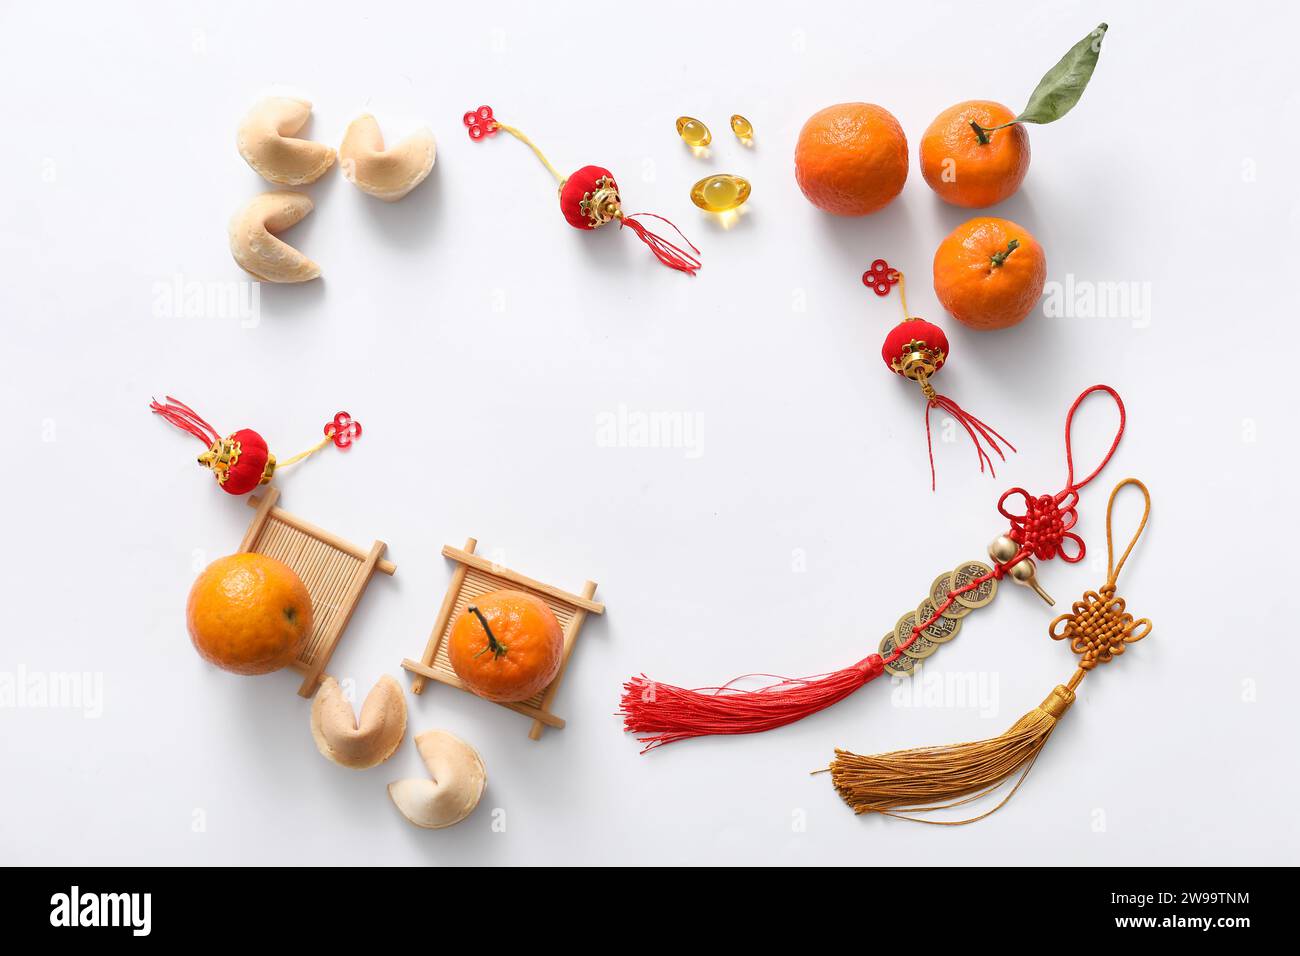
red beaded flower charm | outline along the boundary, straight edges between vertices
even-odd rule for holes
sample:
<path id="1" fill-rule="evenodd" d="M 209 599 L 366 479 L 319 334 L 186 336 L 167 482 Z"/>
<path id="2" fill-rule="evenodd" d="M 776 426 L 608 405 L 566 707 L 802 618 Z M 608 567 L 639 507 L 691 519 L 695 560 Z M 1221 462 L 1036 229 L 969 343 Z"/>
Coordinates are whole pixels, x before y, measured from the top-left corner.
<path id="1" fill-rule="evenodd" d="M 349 448 L 353 442 L 362 436 L 362 428 L 360 423 L 352 419 L 348 413 L 340 410 L 324 428 L 324 434 L 333 441 L 336 447 L 343 449 Z"/>
<path id="2" fill-rule="evenodd" d="M 468 134 L 471 140 L 477 141 L 497 132 L 497 125 L 493 116 L 493 111 L 490 106 L 484 105 L 473 111 L 465 113 L 463 119 L 464 124 L 468 129 Z"/>
<path id="3" fill-rule="evenodd" d="M 875 259 L 868 270 L 863 273 L 862 280 L 864 284 L 873 289 L 877 295 L 883 297 L 888 295 L 892 286 L 898 283 L 900 276 L 897 270 L 891 268 L 884 259 Z"/>

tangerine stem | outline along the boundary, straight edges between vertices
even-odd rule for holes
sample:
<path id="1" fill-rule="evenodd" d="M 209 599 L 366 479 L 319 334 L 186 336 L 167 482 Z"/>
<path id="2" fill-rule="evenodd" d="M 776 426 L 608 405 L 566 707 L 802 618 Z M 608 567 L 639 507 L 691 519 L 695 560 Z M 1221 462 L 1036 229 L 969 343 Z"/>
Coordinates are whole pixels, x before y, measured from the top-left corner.
<path id="1" fill-rule="evenodd" d="M 488 638 L 488 645 L 474 656 L 478 657 L 489 649 L 493 652 L 494 659 L 498 659 L 507 653 L 508 647 L 497 640 L 486 619 L 479 609 L 475 605 L 469 605 L 467 610 L 477 617 Z"/>
<path id="2" fill-rule="evenodd" d="M 1001 267 L 1009 255 L 1018 248 L 1020 244 L 1018 239 L 1011 239 L 1006 250 L 995 253 L 990 257 L 993 268 Z"/>
<path id="3" fill-rule="evenodd" d="M 981 145 L 987 145 L 990 141 L 989 134 L 995 131 L 1002 130 L 1018 124 L 1021 121 L 1017 119 L 1010 122 L 993 127 L 984 128 L 974 121 L 970 121 L 970 125 L 975 132 L 978 140 Z"/>

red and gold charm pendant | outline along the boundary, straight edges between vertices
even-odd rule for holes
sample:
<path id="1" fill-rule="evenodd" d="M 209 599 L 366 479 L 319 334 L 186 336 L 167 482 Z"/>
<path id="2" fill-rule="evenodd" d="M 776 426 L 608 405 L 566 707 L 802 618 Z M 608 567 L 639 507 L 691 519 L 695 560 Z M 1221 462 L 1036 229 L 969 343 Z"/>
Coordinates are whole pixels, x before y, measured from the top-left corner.
<path id="1" fill-rule="evenodd" d="M 927 446 L 930 461 L 933 491 L 936 483 L 930 416 L 931 409 L 938 409 L 946 413 L 964 428 L 977 452 L 981 473 L 987 468 L 992 477 L 996 475 L 991 453 L 1005 461 L 1004 447 L 1014 453 L 1014 446 L 990 426 L 965 410 L 947 396 L 937 393 L 930 380 L 948 361 L 950 348 L 947 336 L 939 326 L 908 313 L 905 295 L 905 280 L 902 271 L 893 268 L 883 259 L 876 259 L 862 277 L 864 283 L 880 297 L 888 296 L 893 286 L 898 285 L 904 319 L 888 333 L 882 348 L 882 358 L 891 371 L 918 384 L 926 400 L 925 415 Z"/>
<path id="2" fill-rule="evenodd" d="M 593 230 L 612 222 L 631 229 L 663 265 L 693 275 L 701 266 L 699 252 L 673 223 L 663 217 L 648 213 L 629 214 L 624 211 L 617 181 L 609 170 L 595 165 L 585 166 L 567 176 L 563 176 L 526 134 L 496 119 L 491 107 L 486 105 L 464 114 L 463 120 L 472 141 L 479 142 L 501 130 L 510 134 L 528 146 L 558 182 L 561 213 L 572 227 L 584 230 Z M 691 251 L 687 251 L 647 228 L 640 218 L 656 219 L 670 226 Z"/>
<path id="3" fill-rule="evenodd" d="M 332 442 L 338 449 L 345 450 L 362 434 L 361 425 L 346 412 L 339 412 L 323 428 L 324 438 L 313 447 L 278 463 L 263 437 L 252 429 L 241 429 L 223 437 L 190 407 L 168 395 L 165 403 L 151 402 L 150 409 L 175 426 L 189 433 L 207 445 L 207 450 L 197 456 L 198 463 L 211 471 L 222 490 L 233 495 L 243 495 L 270 481 L 278 468 L 287 467 L 304 459 Z"/>

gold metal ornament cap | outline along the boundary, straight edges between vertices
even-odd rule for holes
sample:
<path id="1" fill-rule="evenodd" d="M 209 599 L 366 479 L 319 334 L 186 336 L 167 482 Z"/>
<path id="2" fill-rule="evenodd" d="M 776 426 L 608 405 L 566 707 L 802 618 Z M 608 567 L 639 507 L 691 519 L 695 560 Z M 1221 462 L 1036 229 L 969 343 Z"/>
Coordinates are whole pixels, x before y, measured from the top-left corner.
<path id="1" fill-rule="evenodd" d="M 591 223 L 592 228 L 597 228 L 622 216 L 621 201 L 615 181 L 610 177 L 603 177 L 595 182 L 596 190 L 585 192 L 578 206 Z"/>
<path id="2" fill-rule="evenodd" d="M 886 337 L 882 349 L 882 358 L 892 371 L 917 381 L 926 380 L 943 366 L 948 357 L 949 345 L 946 336 L 939 327 L 920 318 L 909 318 L 895 326 Z"/>
<path id="3" fill-rule="evenodd" d="M 923 377 L 928 378 L 943 364 L 944 354 L 941 349 L 931 348 L 924 341 L 914 340 L 904 345 L 901 354 L 891 362 L 893 369 L 911 380 L 919 380 Z"/>
<path id="4" fill-rule="evenodd" d="M 230 469 L 238 463 L 242 450 L 241 444 L 230 436 L 218 440 L 205 452 L 197 456 L 197 462 L 213 472 L 219 484 L 224 484 L 228 479 Z"/>

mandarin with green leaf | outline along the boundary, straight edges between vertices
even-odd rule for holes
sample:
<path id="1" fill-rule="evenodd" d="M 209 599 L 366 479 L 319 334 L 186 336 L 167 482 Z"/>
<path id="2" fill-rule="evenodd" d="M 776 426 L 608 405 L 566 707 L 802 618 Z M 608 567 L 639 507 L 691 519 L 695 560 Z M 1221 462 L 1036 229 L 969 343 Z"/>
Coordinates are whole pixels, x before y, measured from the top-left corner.
<path id="1" fill-rule="evenodd" d="M 1029 168 L 1030 148 L 1028 133 L 1008 107 L 990 101 L 974 100 L 957 104 L 940 114 L 926 130 L 920 142 L 919 157 L 922 175 L 927 183 L 941 199 L 954 205 L 970 208 L 987 207 L 1008 198 L 1018 190 Z M 995 132 L 981 133 L 976 128 L 1005 126 Z"/>
<path id="2" fill-rule="evenodd" d="M 988 207 L 1009 197 L 1018 190 L 1028 169 L 1030 157 L 1029 135 L 1024 124 L 1045 125 L 1063 117 L 1078 103 L 1094 72 L 1107 26 L 1104 22 L 1075 44 L 1042 78 L 1019 115 L 999 103 L 986 100 L 971 100 L 956 104 L 940 114 L 925 131 L 918 151 L 923 177 L 940 198 L 955 205 L 970 208 Z"/>

